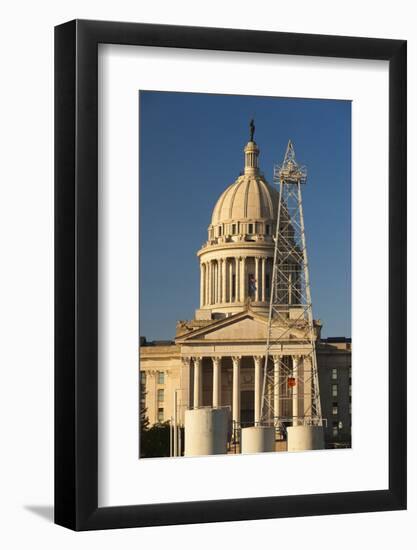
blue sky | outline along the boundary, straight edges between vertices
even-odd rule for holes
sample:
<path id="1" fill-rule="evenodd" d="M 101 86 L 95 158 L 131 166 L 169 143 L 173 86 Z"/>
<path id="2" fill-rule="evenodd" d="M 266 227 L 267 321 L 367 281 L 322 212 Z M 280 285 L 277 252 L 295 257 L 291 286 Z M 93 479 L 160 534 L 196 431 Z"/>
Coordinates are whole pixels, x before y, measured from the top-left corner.
<path id="1" fill-rule="evenodd" d="M 233 182 L 243 168 L 243 148 L 249 138 L 249 120 L 254 117 L 256 126 L 255 139 L 260 149 L 260 168 L 271 185 L 274 163 L 282 162 L 288 139 L 293 141 L 298 161 L 309 169 L 307 183 L 303 188 L 303 202 L 309 260 L 314 317 L 323 321 L 323 336 L 351 336 L 351 103 L 346 101 L 301 99 L 146 91 L 139 94 L 140 122 L 140 334 L 149 339 L 174 339 L 176 321 L 193 318 L 195 309 L 199 307 L 199 266 L 196 253 L 207 238 L 207 229 L 215 203 L 222 191 Z"/>

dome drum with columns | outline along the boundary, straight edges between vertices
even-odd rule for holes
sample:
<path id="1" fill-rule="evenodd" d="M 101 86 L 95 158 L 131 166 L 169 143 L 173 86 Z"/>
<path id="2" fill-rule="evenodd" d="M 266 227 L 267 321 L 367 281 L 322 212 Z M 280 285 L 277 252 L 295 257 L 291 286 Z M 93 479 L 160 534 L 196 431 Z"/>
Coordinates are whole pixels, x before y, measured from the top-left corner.
<path id="1" fill-rule="evenodd" d="M 244 172 L 220 196 L 213 210 L 211 222 L 208 228 L 208 240 L 198 252 L 200 263 L 200 308 L 195 317 L 206 318 L 210 311 L 213 318 L 218 318 L 242 311 L 250 300 L 252 309 L 267 313 L 269 305 L 269 295 L 272 276 L 274 244 L 273 235 L 275 234 L 278 199 L 278 192 L 268 184 L 258 167 L 259 149 L 253 137 L 244 148 L 245 162 Z"/>

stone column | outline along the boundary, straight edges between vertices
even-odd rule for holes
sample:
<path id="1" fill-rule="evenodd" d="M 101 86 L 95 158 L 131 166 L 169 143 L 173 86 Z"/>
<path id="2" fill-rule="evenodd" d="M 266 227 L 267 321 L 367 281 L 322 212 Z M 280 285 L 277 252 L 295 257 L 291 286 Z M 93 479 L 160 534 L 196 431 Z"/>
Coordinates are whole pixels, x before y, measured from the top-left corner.
<path id="1" fill-rule="evenodd" d="M 313 389 L 312 378 L 312 362 L 311 355 L 302 357 L 303 369 L 304 386 L 303 393 L 303 413 L 305 417 L 311 417 L 312 413 L 312 393 Z"/>
<path id="2" fill-rule="evenodd" d="M 219 259 L 218 262 L 218 302 L 221 303 L 222 303 L 222 284 L 223 264 L 223 259 Z"/>
<path id="3" fill-rule="evenodd" d="M 275 418 L 280 416 L 280 410 L 279 412 L 280 404 L 280 380 L 279 376 L 280 364 L 280 356 L 277 355 L 273 356 L 274 372 L 274 416 Z"/>
<path id="4" fill-rule="evenodd" d="M 223 257 L 222 262 L 222 303 L 226 303 L 227 299 L 226 293 L 227 273 L 227 268 L 226 270 L 227 264 L 227 259 Z"/>
<path id="5" fill-rule="evenodd" d="M 204 306 L 205 299 L 204 298 L 204 272 L 205 268 L 204 263 L 200 263 L 200 308 Z"/>
<path id="6" fill-rule="evenodd" d="M 184 409 L 190 409 L 192 397 L 190 379 L 190 375 L 191 357 L 183 357 L 182 360 L 180 374 L 180 402 L 181 420 L 183 423 Z"/>
<path id="7" fill-rule="evenodd" d="M 193 357 L 194 367 L 194 408 L 199 408 L 202 404 L 202 357 Z"/>
<path id="8" fill-rule="evenodd" d="M 219 258 L 217 265 L 218 272 L 217 275 L 217 302 L 220 303 L 221 303 L 221 261 Z"/>
<path id="9" fill-rule="evenodd" d="M 233 299 L 233 263 L 231 258 L 229 261 L 229 280 L 228 295 L 228 299 L 229 303 L 232 303 Z"/>
<path id="10" fill-rule="evenodd" d="M 266 287 L 266 259 L 264 256 L 262 259 L 262 302 L 265 302 L 266 300 L 266 291 L 265 293 Z"/>
<path id="11" fill-rule="evenodd" d="M 208 305 L 211 305 L 212 303 L 212 263 L 210 260 L 208 263 L 208 272 L 207 276 L 208 282 Z"/>
<path id="12" fill-rule="evenodd" d="M 208 305 L 210 304 L 209 299 L 209 264 L 207 261 L 205 264 L 205 304 Z"/>
<path id="13" fill-rule="evenodd" d="M 261 410 L 262 376 L 262 368 L 263 356 L 254 356 L 255 371 L 254 374 L 254 424 L 257 425 L 261 418 Z"/>
<path id="14" fill-rule="evenodd" d="M 258 302 L 259 302 L 259 259 L 260 259 L 257 255 L 255 258 L 255 278 L 256 282 L 255 283 L 256 287 L 255 296 L 255 301 Z"/>
<path id="15" fill-rule="evenodd" d="M 239 278 L 240 272 L 240 258 L 236 256 L 235 261 L 235 301 L 239 303 L 240 298 L 240 294 L 239 289 L 240 291 L 240 283 L 239 285 L 240 276 Z"/>
<path id="16" fill-rule="evenodd" d="M 240 423 L 240 367 L 241 357 L 232 357 L 233 365 L 233 378 L 232 401 L 232 418 L 235 423 Z"/>
<path id="17" fill-rule="evenodd" d="M 292 357 L 293 363 L 293 371 L 292 375 L 295 380 L 295 384 L 292 389 L 292 406 L 293 426 L 297 426 L 299 413 L 298 403 L 299 373 L 299 369 L 300 359 L 297 355 Z"/>
<path id="18" fill-rule="evenodd" d="M 221 406 L 221 357 L 212 357 L 213 367 L 213 393 L 212 406 L 217 407 Z"/>
<path id="19" fill-rule="evenodd" d="M 217 303 L 217 288 L 216 279 L 217 263 L 214 259 L 212 262 L 213 276 L 213 292 L 212 303 L 215 304 Z"/>
<path id="20" fill-rule="evenodd" d="M 242 259 L 241 266 L 241 276 L 240 280 L 241 286 L 241 295 L 240 297 L 242 302 L 244 302 L 247 296 L 247 291 L 246 270 L 246 258 L 242 256 L 241 261 Z"/>

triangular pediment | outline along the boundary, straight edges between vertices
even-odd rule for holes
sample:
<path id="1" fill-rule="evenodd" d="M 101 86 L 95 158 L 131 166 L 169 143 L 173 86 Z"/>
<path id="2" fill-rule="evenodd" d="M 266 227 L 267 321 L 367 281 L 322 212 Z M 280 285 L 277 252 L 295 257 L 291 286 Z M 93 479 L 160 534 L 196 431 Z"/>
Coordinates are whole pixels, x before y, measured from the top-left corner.
<path id="1" fill-rule="evenodd" d="M 176 343 L 213 342 L 231 342 L 266 341 L 267 336 L 268 318 L 257 314 L 248 310 L 214 322 L 207 326 L 185 333 L 176 339 Z M 285 340 L 292 340 L 297 339 L 303 336 L 303 332 L 299 330 L 282 326 L 283 327 L 273 327 L 272 339 L 276 339 L 285 335 Z"/>

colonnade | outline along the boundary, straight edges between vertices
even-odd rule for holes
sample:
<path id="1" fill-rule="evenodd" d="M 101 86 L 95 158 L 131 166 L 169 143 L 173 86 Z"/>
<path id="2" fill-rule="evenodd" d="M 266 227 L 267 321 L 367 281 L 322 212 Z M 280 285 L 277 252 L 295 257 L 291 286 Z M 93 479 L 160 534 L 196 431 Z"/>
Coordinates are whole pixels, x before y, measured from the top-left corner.
<path id="1" fill-rule="evenodd" d="M 249 273 L 252 273 L 256 281 L 255 286 L 256 288 L 254 298 L 255 302 L 265 302 L 268 298 L 268 286 L 267 281 L 271 268 L 271 259 L 266 256 L 239 256 L 231 257 L 221 258 L 200 263 L 200 307 L 208 306 L 216 304 L 221 304 L 239 302 L 243 302 L 248 298 Z"/>
<path id="2" fill-rule="evenodd" d="M 299 419 L 311 414 L 311 393 L 312 389 L 311 376 L 311 359 L 306 356 L 292 356 L 292 368 L 291 377 L 295 379 L 292 389 L 284 398 L 282 388 L 286 388 L 286 380 L 288 373 L 283 378 L 280 372 L 280 364 L 284 355 L 274 355 L 270 358 L 273 362 L 273 393 L 271 401 L 273 402 L 274 417 L 282 416 L 282 400 L 291 401 L 290 409 L 294 425 L 298 424 Z M 191 376 L 187 376 L 190 382 L 188 407 L 190 404 L 192 395 L 192 407 L 197 408 L 203 406 L 203 356 L 183 358 L 184 363 L 190 370 L 193 365 L 193 383 L 191 388 Z M 231 405 L 233 422 L 239 425 L 241 409 L 241 374 L 242 356 L 232 356 L 232 394 Z M 252 356 L 254 369 L 254 424 L 260 423 L 262 414 L 261 406 L 264 363 L 264 356 Z M 212 399 L 211 406 L 215 408 L 222 406 L 222 357 L 215 356 L 210 358 L 212 362 Z"/>

